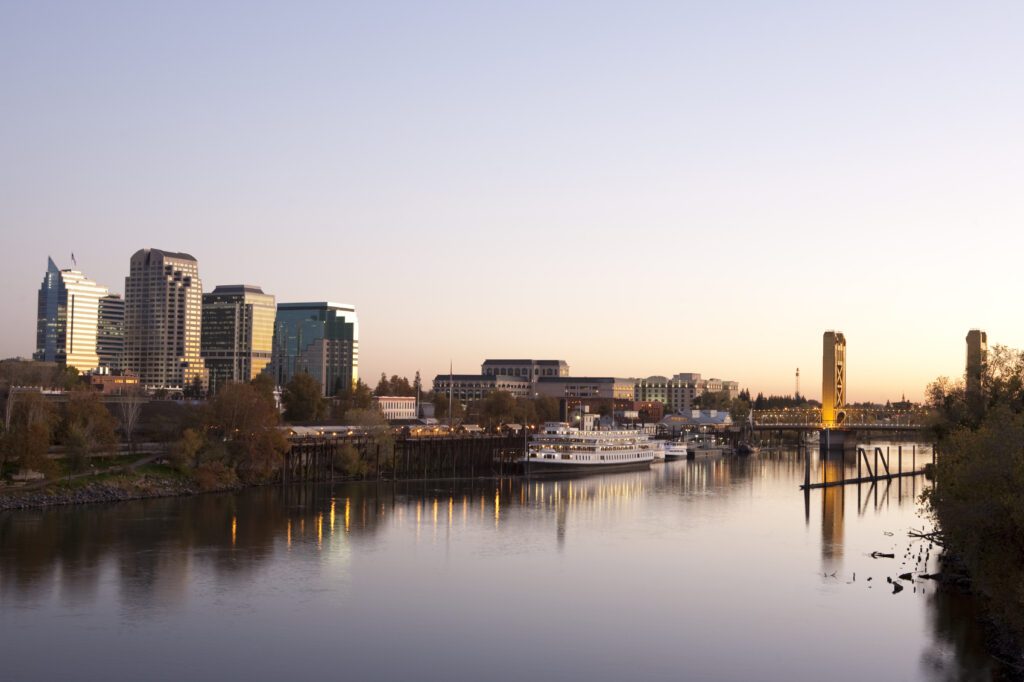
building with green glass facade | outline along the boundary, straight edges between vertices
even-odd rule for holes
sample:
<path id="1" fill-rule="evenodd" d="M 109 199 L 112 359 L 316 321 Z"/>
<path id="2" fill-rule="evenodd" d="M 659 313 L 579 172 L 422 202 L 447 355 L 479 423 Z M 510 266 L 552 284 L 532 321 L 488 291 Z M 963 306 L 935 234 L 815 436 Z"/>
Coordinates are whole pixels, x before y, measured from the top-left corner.
<path id="1" fill-rule="evenodd" d="M 329 302 L 309 302 L 305 303 L 283 303 L 278 305 L 274 327 L 272 362 L 269 370 L 279 386 L 285 386 L 298 372 L 308 373 L 319 382 L 326 397 L 349 391 L 358 379 L 358 320 L 354 306 Z"/>
<path id="2" fill-rule="evenodd" d="M 260 287 L 251 285 L 222 285 L 203 295 L 201 354 L 204 360 L 209 380 L 209 390 L 214 393 L 224 383 L 251 380 L 265 369 L 271 360 L 276 309 L 274 296 L 265 294 Z"/>

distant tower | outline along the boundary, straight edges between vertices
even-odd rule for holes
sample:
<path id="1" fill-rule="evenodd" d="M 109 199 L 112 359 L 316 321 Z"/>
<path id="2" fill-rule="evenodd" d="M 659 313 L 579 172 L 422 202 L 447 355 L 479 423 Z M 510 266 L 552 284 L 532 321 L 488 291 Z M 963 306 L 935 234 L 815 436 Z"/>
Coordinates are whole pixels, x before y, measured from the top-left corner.
<path id="1" fill-rule="evenodd" d="M 842 332 L 828 331 L 823 336 L 822 406 L 821 411 L 822 426 L 827 427 L 841 426 L 845 419 L 846 393 L 846 341 Z"/>
<path id="2" fill-rule="evenodd" d="M 966 337 L 967 350 L 965 380 L 967 393 L 979 394 L 982 387 L 982 380 L 987 360 L 987 333 L 976 329 L 969 331 Z"/>
<path id="3" fill-rule="evenodd" d="M 797 366 L 795 376 L 795 392 L 794 399 L 798 399 L 800 395 L 800 371 Z"/>

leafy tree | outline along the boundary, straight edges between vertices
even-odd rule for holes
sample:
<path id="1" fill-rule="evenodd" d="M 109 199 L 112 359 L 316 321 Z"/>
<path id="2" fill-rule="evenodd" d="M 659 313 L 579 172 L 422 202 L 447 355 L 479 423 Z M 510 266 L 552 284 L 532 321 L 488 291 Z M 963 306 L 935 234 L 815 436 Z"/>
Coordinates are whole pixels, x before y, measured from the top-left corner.
<path id="1" fill-rule="evenodd" d="M 239 478 L 246 482 L 266 481 L 282 466 L 284 454 L 288 448 L 287 438 L 277 428 L 279 417 L 277 411 L 252 384 L 232 382 L 224 385 L 213 399 L 208 403 L 204 420 L 208 433 L 216 435 L 228 450 L 230 462 Z"/>
<path id="2" fill-rule="evenodd" d="M 171 461 L 181 471 L 187 471 L 189 467 L 198 468 L 201 463 L 200 456 L 202 452 L 208 445 L 208 441 L 204 433 L 196 429 L 188 428 L 183 431 L 181 437 L 171 448 Z"/>
<path id="3" fill-rule="evenodd" d="M 533 399 L 536 423 L 541 423 L 560 420 L 560 408 L 559 401 L 553 397 L 544 396 Z"/>
<path id="4" fill-rule="evenodd" d="M 379 411 L 371 409 L 355 409 L 348 412 L 345 416 L 345 422 L 350 425 L 366 428 L 371 437 L 374 450 L 373 464 L 376 464 L 378 450 L 381 464 L 385 466 L 393 459 L 395 441 L 394 434 L 383 415 Z M 370 462 L 366 462 L 365 468 L 358 473 L 352 473 L 349 475 L 362 475 L 371 469 Z"/>
<path id="5" fill-rule="evenodd" d="M 435 406 L 435 417 L 440 420 L 449 419 L 448 411 L 449 403 L 448 394 L 436 393 L 433 398 L 433 402 Z M 450 415 L 453 420 L 461 418 L 465 416 L 465 409 L 458 399 L 452 400 L 452 414 Z"/>
<path id="6" fill-rule="evenodd" d="M 952 572 L 958 565 L 966 568 L 975 590 L 984 596 L 991 613 L 1019 642 L 1024 640 L 1024 497 L 1019 493 L 1024 487 L 1024 354 L 1000 345 L 990 351 L 979 390 L 967 391 L 962 381 L 953 382 L 942 376 L 928 387 L 926 403 L 930 411 L 929 432 L 940 443 L 935 472 L 936 485 L 927 491 L 926 499 L 940 529 L 937 539 L 944 547 L 944 572 Z"/>
<path id="7" fill-rule="evenodd" d="M 276 405 L 275 393 L 276 387 L 275 381 L 269 373 L 264 372 L 259 374 L 250 381 L 250 383 L 260 397 L 272 406 Z"/>
<path id="8" fill-rule="evenodd" d="M 390 391 L 390 386 L 386 374 L 382 371 L 380 379 L 374 391 L 374 396 L 387 396 Z"/>
<path id="9" fill-rule="evenodd" d="M 95 391 L 84 387 L 69 392 L 60 429 L 61 439 L 68 448 L 68 452 L 72 459 L 73 468 L 84 469 L 84 461 L 89 454 L 111 450 L 117 444 L 116 427 L 116 420 L 102 403 Z"/>
<path id="10" fill-rule="evenodd" d="M 367 474 L 369 470 L 369 465 L 361 456 L 358 450 L 349 442 L 342 444 L 335 456 L 335 465 L 341 470 L 344 475 L 351 476 L 363 476 Z"/>
<path id="11" fill-rule="evenodd" d="M 183 388 L 183 394 L 185 398 L 197 400 L 203 398 L 205 393 L 205 389 L 202 376 L 195 375 L 189 383 Z"/>
<path id="12" fill-rule="evenodd" d="M 490 393 L 481 401 L 480 410 L 480 416 L 487 426 L 492 427 L 512 420 L 516 409 L 516 402 L 514 396 L 507 391 L 495 390 Z"/>
<path id="13" fill-rule="evenodd" d="M 281 397 L 285 407 L 285 419 L 291 422 L 312 421 L 319 419 L 323 416 L 326 408 L 320 384 L 309 373 L 301 372 L 296 374 L 286 386 Z"/>
<path id="14" fill-rule="evenodd" d="M 48 456 L 56 420 L 56 412 L 51 404 L 41 393 L 34 391 L 20 391 L 8 394 L 5 417 L 5 428 L 0 439 L 0 457 L 4 464 L 11 461 L 18 461 L 22 470 L 30 470 L 39 472 L 50 478 L 57 473 L 57 466 Z"/>
<path id="15" fill-rule="evenodd" d="M 734 424 L 740 424 L 746 422 L 749 416 L 751 408 L 750 402 L 739 397 L 730 401 L 729 411 L 730 416 Z"/>

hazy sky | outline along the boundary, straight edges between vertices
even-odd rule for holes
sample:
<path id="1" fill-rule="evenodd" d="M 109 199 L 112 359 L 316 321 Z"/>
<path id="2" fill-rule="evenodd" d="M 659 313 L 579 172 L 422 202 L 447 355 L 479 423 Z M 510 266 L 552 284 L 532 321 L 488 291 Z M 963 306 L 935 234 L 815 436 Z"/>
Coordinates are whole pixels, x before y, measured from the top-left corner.
<path id="1" fill-rule="evenodd" d="M 28 355 L 33 351 L 36 295 L 49 254 L 67 268 L 73 250 L 84 273 L 121 293 L 130 255 L 143 246 L 190 252 L 199 259 L 203 285 L 256 282 L 280 301 L 331 300 L 356 304 L 361 320 L 361 374 L 372 384 L 381 371 L 403 374 L 477 370 L 485 356 L 564 358 L 576 374 L 636 376 L 692 371 L 736 380 L 755 391 L 790 392 L 798 365 L 805 394 L 820 395 L 821 333 L 834 327 L 847 334 L 849 399 L 918 398 L 934 376 L 962 373 L 966 330 L 983 327 L 992 341 L 1024 348 L 1020 262 L 1024 244 L 1024 4 L 917 2 L 464 2 L 269 3 L 1 2 L 0 7 L 0 356 Z"/>

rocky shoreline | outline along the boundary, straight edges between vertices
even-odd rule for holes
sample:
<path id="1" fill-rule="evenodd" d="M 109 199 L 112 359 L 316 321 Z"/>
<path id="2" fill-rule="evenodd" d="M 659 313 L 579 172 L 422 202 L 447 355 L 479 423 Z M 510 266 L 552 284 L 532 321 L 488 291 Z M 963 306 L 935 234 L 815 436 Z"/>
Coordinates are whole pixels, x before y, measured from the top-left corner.
<path id="1" fill-rule="evenodd" d="M 136 477 L 128 477 L 92 482 L 76 487 L 58 484 L 41 490 L 0 492 L 0 511 L 19 510 L 65 505 L 73 505 L 124 501 L 153 498 L 192 495 L 211 491 L 203 491 L 193 482 L 175 478 L 155 476 L 146 474 Z M 235 488 L 224 488 L 230 490 Z"/>

